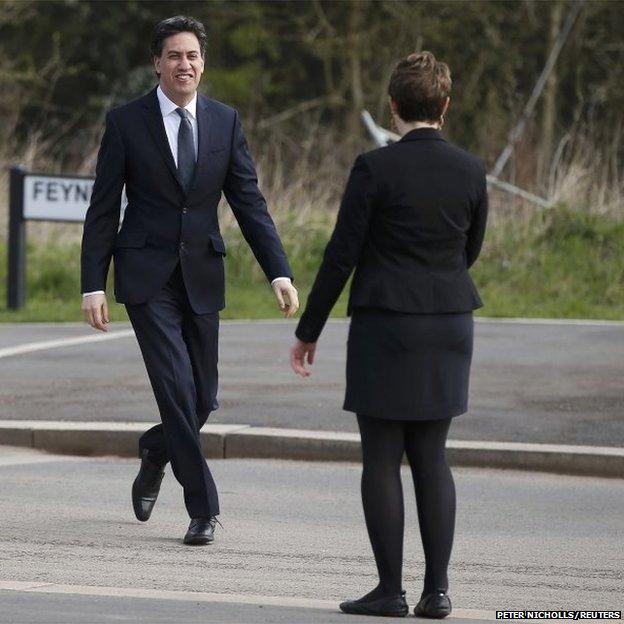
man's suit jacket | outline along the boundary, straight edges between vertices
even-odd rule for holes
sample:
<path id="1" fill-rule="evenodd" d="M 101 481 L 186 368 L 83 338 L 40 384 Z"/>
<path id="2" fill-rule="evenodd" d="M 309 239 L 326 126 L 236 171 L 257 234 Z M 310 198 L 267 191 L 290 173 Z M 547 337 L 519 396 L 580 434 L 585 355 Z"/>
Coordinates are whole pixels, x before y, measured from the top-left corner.
<path id="1" fill-rule="evenodd" d="M 297 337 L 306 343 L 316 341 L 330 312 L 354 267 L 355 272 L 350 291 L 348 315 L 357 307 L 379 308 L 408 313 L 441 313 L 470 311 L 481 306 L 482 302 L 468 272 L 479 254 L 484 236 L 487 213 L 487 195 L 485 169 L 480 159 L 446 141 L 439 130 L 428 128 L 420 128 L 409 132 L 396 143 L 358 156 L 349 177 L 334 231 L 325 251 L 323 260 L 296 331 Z"/>
<path id="2" fill-rule="evenodd" d="M 223 191 L 245 237 L 268 279 L 292 275 L 287 259 L 264 199 L 257 185 L 257 177 L 236 110 L 199 94 L 197 103 L 198 155 L 194 180 L 187 195 L 183 190 L 167 138 L 155 89 L 145 96 L 110 111 L 106 118 L 106 126 L 98 156 L 95 182 L 84 226 L 81 260 L 82 292 L 104 290 L 110 261 L 114 255 L 116 300 L 121 303 L 136 304 L 145 302 L 157 294 L 180 261 L 189 300 L 195 313 L 201 314 L 221 310 L 224 306 L 224 266 L 225 246 L 219 230 L 217 207 Z M 118 233 L 121 193 L 125 183 L 128 202 L 122 226 Z"/>

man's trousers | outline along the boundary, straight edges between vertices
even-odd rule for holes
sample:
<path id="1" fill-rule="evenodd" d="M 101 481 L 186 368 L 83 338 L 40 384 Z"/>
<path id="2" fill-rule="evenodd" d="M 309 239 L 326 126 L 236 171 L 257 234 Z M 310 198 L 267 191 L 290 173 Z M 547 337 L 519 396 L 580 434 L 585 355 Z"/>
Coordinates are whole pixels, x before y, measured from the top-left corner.
<path id="1" fill-rule="evenodd" d="M 139 457 L 146 451 L 149 460 L 162 466 L 169 461 L 175 476 L 184 489 L 185 504 L 190 517 L 210 517 L 219 514 L 218 496 L 213 478 L 202 453 L 199 434 L 211 411 L 219 407 L 216 398 L 218 379 L 217 365 L 218 357 L 218 337 L 219 317 L 218 312 L 198 315 L 193 312 L 188 300 L 181 269 L 179 263 L 171 277 L 156 297 L 146 303 L 125 306 L 135 332 L 159 410 L 162 423 L 151 428 L 142 435 L 139 442 Z"/>

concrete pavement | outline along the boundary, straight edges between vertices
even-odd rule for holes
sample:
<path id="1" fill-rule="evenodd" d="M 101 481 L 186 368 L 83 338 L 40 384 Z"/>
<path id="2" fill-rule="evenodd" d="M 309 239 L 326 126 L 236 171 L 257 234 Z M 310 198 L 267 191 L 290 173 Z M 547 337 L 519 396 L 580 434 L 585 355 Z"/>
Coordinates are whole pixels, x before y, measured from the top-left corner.
<path id="1" fill-rule="evenodd" d="M 360 435 L 352 433 L 262 427 L 230 424 L 207 424 L 201 430 L 201 441 L 205 456 L 211 458 L 265 458 L 313 461 L 361 461 Z M 450 465 L 517 469 L 575 475 L 624 478 L 624 448 L 570 445 L 454 440 L 447 440 L 446 453 Z M 38 421 L 9 421 L 0 421 L 0 444 L 13 444 L 57 453 L 94 456 L 111 454 L 123 457 L 136 457 L 139 437 L 146 427 L 145 423 Z"/>
<path id="2" fill-rule="evenodd" d="M 363 522 L 359 492 L 360 467 L 356 464 L 315 463 L 266 460 L 215 460 L 210 462 L 220 489 L 223 529 L 218 528 L 216 544 L 205 548 L 186 547 L 180 542 L 187 525 L 179 487 L 168 468 L 162 491 L 150 522 L 142 524 L 133 519 L 129 496 L 137 462 L 110 457 L 96 459 L 49 455 L 26 449 L 0 447 L 0 519 L 0 621 L 15 624 L 129 621 L 239 622 L 347 622 L 353 619 L 336 612 L 337 602 L 362 594 L 375 584 L 375 571 Z M 624 563 L 621 545 L 624 535 L 624 481 L 486 469 L 455 468 L 458 509 L 449 576 L 454 612 L 449 621 L 488 621 L 495 609 L 621 609 Z M 420 591 L 424 564 L 410 475 L 405 471 L 406 530 L 404 584 L 412 607 Z"/>
<path id="3" fill-rule="evenodd" d="M 223 601 L 220 596 L 195 592 L 170 592 L 163 596 L 163 592 L 130 592 L 129 596 L 115 587 L 95 592 L 89 588 L 75 587 L 66 587 L 52 586 L 30 591 L 0 590 L 0 620 L 6 624 L 104 624 L 109 622 L 140 624 L 266 624 L 354 624 L 361 621 L 359 617 L 336 613 L 335 604 L 333 609 L 309 605 L 298 607 L 270 604 L 266 599 L 257 603 Z M 367 624 L 388 624 L 388 618 L 367 618 Z M 451 622 L 465 621 L 452 617 L 445 620 Z"/>

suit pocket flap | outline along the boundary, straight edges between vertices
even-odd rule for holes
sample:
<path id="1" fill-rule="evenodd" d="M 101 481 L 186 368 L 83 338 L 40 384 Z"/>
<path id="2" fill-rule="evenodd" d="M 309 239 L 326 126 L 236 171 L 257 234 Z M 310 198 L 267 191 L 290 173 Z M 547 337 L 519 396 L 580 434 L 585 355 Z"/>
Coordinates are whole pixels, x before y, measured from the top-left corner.
<path id="1" fill-rule="evenodd" d="M 226 252 L 225 245 L 223 240 L 220 236 L 216 235 L 210 235 L 210 239 L 213 247 L 215 251 L 225 256 Z"/>
<path id="2" fill-rule="evenodd" d="M 147 234 L 143 232 L 122 232 L 118 234 L 116 241 L 116 247 L 133 248 L 140 248 L 145 246 L 147 238 Z"/>

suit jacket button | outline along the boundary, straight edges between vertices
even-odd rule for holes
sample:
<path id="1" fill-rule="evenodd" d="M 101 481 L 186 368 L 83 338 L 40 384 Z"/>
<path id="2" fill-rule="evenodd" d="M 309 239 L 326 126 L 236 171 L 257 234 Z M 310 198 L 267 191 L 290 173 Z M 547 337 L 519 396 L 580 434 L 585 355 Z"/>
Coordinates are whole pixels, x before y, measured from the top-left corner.
<path id="1" fill-rule="evenodd" d="M 179 246 L 181 250 L 185 248 L 185 246 L 184 242 L 180 242 L 180 245 Z"/>
<path id="2" fill-rule="evenodd" d="M 184 207 L 182 210 L 183 215 L 184 214 L 187 214 L 187 207 Z"/>

